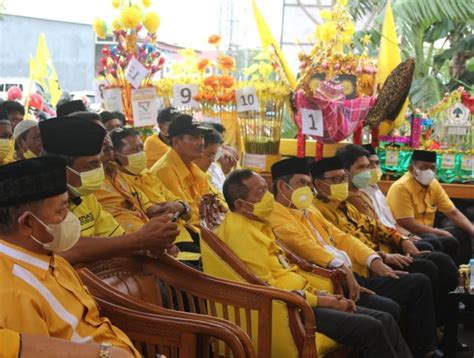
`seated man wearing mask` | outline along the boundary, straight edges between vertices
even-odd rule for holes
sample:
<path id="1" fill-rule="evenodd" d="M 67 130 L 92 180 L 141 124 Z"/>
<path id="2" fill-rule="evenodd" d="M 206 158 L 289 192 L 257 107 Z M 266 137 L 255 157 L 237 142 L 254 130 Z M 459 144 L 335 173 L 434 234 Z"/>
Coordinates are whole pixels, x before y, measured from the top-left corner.
<path id="1" fill-rule="evenodd" d="M 15 159 L 28 159 L 38 157 L 43 149 L 41 138 L 39 131 L 38 122 L 35 120 L 23 120 L 16 126 L 13 132 L 13 137 L 15 141 Z"/>
<path id="2" fill-rule="evenodd" d="M 206 173 L 211 191 L 215 194 L 221 196 L 223 184 L 225 180 L 225 176 L 221 168 L 216 163 L 222 154 L 223 138 L 221 134 L 215 130 L 212 129 L 204 134 L 204 139 L 205 143 L 204 150 L 204 155 L 193 161 L 204 173 Z"/>
<path id="3" fill-rule="evenodd" d="M 0 327 L 29 335 L 48 336 L 81 343 L 94 342 L 102 345 L 100 352 L 103 356 L 109 356 L 111 346 L 119 348 L 136 357 L 141 357 L 124 333 L 112 325 L 108 319 L 100 317 L 97 305 L 92 297 L 86 290 L 72 266 L 56 253 L 65 251 L 73 247 L 80 237 L 80 222 L 68 209 L 68 199 L 65 162 L 60 158 L 35 158 L 11 163 L 0 168 L 0 275 L 2 279 L 0 290 L 0 301 L 2 305 L 0 316 Z"/>
<path id="4" fill-rule="evenodd" d="M 1 109 L 2 107 L 3 111 L 7 113 L 8 118 L 10 121 L 12 126 L 12 130 L 14 130 L 16 126 L 24 120 L 25 114 L 25 110 L 24 106 L 20 103 L 16 101 L 6 101 L 1 104 Z"/>
<path id="5" fill-rule="evenodd" d="M 271 286 L 290 291 L 295 291 L 304 297 L 313 308 L 317 323 L 316 330 L 343 344 L 357 347 L 365 357 L 410 357 L 411 355 L 400 333 L 394 318 L 388 313 L 355 306 L 354 301 L 318 291 L 318 287 L 313 287 L 300 272 L 297 266 L 289 264 L 277 244 L 268 219 L 271 217 L 275 203 L 272 195 L 268 190 L 266 182 L 262 177 L 249 169 L 233 171 L 227 178 L 224 184 L 224 195 L 230 210 L 216 233 L 252 272 Z"/>
<path id="6" fill-rule="evenodd" d="M 168 107 L 163 109 L 158 113 L 157 122 L 159 130 L 160 130 L 158 134 L 154 134 L 148 137 L 145 141 L 144 145 L 144 149 L 146 157 L 146 167 L 150 168 L 169 151 L 170 147 L 170 140 L 168 136 L 168 128 L 170 124 L 180 113 L 176 108 L 172 107 Z"/>
<path id="7" fill-rule="evenodd" d="M 436 168 L 436 152 L 414 150 L 408 172 L 391 186 L 387 194 L 387 202 L 396 220 L 398 225 L 409 231 L 421 236 L 436 249 L 441 250 L 454 258 L 457 264 L 467 264 L 472 255 L 472 239 L 474 235 L 474 226 L 454 205 L 440 184 L 435 178 Z M 453 223 L 454 227 L 441 229 L 433 227 L 437 209 L 446 215 Z"/>
<path id="8" fill-rule="evenodd" d="M 151 172 L 161 180 L 168 190 L 182 200 L 189 204 L 192 209 L 192 215 L 190 223 L 196 227 L 199 227 L 199 204 L 203 195 L 212 193 L 206 176 L 193 161 L 203 156 L 204 148 L 204 134 L 211 129 L 196 122 L 191 115 L 183 114 L 177 116 L 169 126 L 168 132 L 171 142 L 171 149 L 151 168 Z M 221 201 L 221 211 L 225 212 L 226 208 Z"/>
<path id="9" fill-rule="evenodd" d="M 0 166 L 9 163 L 13 160 L 13 151 L 12 130 L 12 125 L 5 112 L 0 111 Z"/>
<path id="10" fill-rule="evenodd" d="M 364 287 L 365 280 L 392 280 L 392 286 L 402 285 L 406 287 L 410 285 L 417 285 L 418 281 L 412 277 L 405 276 L 405 272 L 398 272 L 385 265 L 377 253 L 354 237 L 342 231 L 325 219 L 321 213 L 312 205 L 313 195 L 311 188 L 311 179 L 306 158 L 290 158 L 276 163 L 272 166 L 273 190 L 276 199 L 275 208 L 269 219 L 275 236 L 291 250 L 299 256 L 322 267 L 342 270 L 346 276 L 346 286 L 350 298 L 361 306 L 389 312 L 398 320 L 400 308 L 394 301 L 377 296 L 371 291 Z M 370 270 L 377 277 L 367 278 Z"/>
<path id="11" fill-rule="evenodd" d="M 145 249 L 153 251 L 161 251 L 172 247 L 175 238 L 179 232 L 175 223 L 170 222 L 172 215 L 166 215 L 159 218 L 153 218 L 134 233 L 126 234 L 124 230 L 117 222 L 112 215 L 104 210 L 93 194 L 97 190 L 103 185 L 105 175 L 101 162 L 102 148 L 106 132 L 104 128 L 99 125 L 84 119 L 69 116 L 62 118 L 54 118 L 38 123 L 44 148 L 43 155 L 61 157 L 66 161 L 69 198 L 69 209 L 79 218 L 81 225 L 81 239 L 75 247 L 64 254 L 70 263 L 89 262 Z M 110 237 L 116 237 L 113 241 Z"/>
<path id="12" fill-rule="evenodd" d="M 167 214 L 176 215 L 185 220 L 189 220 L 191 216 L 191 210 L 187 204 L 181 201 L 163 187 L 157 178 L 149 173 L 145 173 L 145 157 L 141 140 L 137 132 L 132 129 L 124 129 L 120 128 L 110 132 L 111 143 L 106 144 L 103 152 L 102 161 L 105 168 L 106 177 L 103 187 L 94 193 L 104 209 L 111 213 L 124 229 L 128 233 L 136 231 L 153 217 Z M 191 236 L 187 229 L 185 221 L 179 219 L 178 226 L 180 233 L 176 238 L 175 243 L 181 251 L 178 256 L 179 259 L 193 262 L 200 259 L 199 250 L 195 247 Z M 164 194 L 173 199 L 167 202 Z M 151 192 L 153 200 L 146 194 Z M 193 232 L 197 232 L 197 228 L 192 228 Z M 192 250 L 187 246 L 192 246 Z"/>

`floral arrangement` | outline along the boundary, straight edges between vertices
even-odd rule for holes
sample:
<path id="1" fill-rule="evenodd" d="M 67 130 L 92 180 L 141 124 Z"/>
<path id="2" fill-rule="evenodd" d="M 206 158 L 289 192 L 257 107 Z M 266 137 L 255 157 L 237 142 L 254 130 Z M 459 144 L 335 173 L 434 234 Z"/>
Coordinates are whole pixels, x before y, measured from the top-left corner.
<path id="1" fill-rule="evenodd" d="M 236 66 L 235 59 L 228 55 L 223 54 L 219 52 L 219 46 L 221 39 L 220 35 L 214 34 L 209 36 L 208 41 L 209 44 L 215 47 L 218 54 L 216 62 L 207 58 L 201 59 L 197 64 L 197 69 L 201 75 L 201 80 L 199 92 L 194 98 L 195 100 L 205 104 L 212 104 L 223 105 L 235 103 L 235 79 L 230 75 L 235 70 Z"/>
<path id="2" fill-rule="evenodd" d="M 131 102 L 131 86 L 126 79 L 125 70 L 134 56 L 148 71 L 148 75 L 141 81 L 140 88 L 153 86 L 152 81 L 154 74 L 162 69 L 165 61 L 158 50 L 156 32 L 160 24 L 159 15 L 155 12 L 146 9 L 151 5 L 151 0 L 144 0 L 140 2 L 117 0 L 112 0 L 112 5 L 117 14 L 110 27 L 102 19 L 96 18 L 93 23 L 93 28 L 98 37 L 103 39 L 110 33 L 112 34 L 116 45 L 102 47 L 102 57 L 99 63 L 98 73 L 99 79 L 105 79 L 108 83 L 108 88 L 121 88 L 125 115 L 132 124 Z"/>
<path id="3" fill-rule="evenodd" d="M 321 81 L 330 80 L 339 75 L 354 75 L 357 79 L 356 90 L 350 81 L 344 81 L 345 93 L 356 92 L 356 96 L 371 96 L 375 88 L 375 76 L 377 71 L 374 59 L 370 58 L 365 50 L 361 55 L 354 54 L 351 49 L 352 39 L 355 32 L 355 25 L 347 7 L 347 0 L 337 0 L 332 9 L 320 11 L 320 15 L 324 22 L 316 27 L 312 37 L 314 45 L 310 52 L 299 54 L 301 73 L 298 83 L 297 88 L 303 90 L 307 96 L 312 96 Z M 363 44 L 367 46 L 370 42 L 370 36 L 363 37 Z"/>
<path id="4" fill-rule="evenodd" d="M 270 49 L 263 49 L 253 60 L 255 62 L 243 70 L 243 75 L 249 79 L 238 83 L 237 88 L 248 87 L 250 86 L 256 89 L 257 96 L 261 101 L 268 99 L 281 100 L 285 101 L 291 95 L 291 89 L 285 81 L 283 80 L 284 76 L 274 53 L 271 52 Z"/>
<path id="5" fill-rule="evenodd" d="M 474 111 L 474 97 L 470 96 L 468 92 L 462 87 L 458 87 L 458 89 L 450 93 L 445 93 L 444 97 L 440 102 L 428 110 L 427 113 L 431 116 L 436 115 L 440 113 L 445 112 L 454 104 L 461 101 L 465 106 L 469 108 L 471 115 Z"/>

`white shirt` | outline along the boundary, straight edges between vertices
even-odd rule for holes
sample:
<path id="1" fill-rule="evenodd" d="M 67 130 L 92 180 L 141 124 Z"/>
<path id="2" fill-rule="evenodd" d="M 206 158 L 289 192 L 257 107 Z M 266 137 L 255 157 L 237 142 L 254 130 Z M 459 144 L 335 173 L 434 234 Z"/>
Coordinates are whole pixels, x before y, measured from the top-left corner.
<path id="1" fill-rule="evenodd" d="M 386 199 L 379 187 L 375 184 L 376 185 L 370 185 L 365 189 L 361 190 L 366 193 L 371 199 L 374 205 L 374 208 L 379 219 L 382 224 L 390 228 L 396 229 L 396 221 L 388 206 Z"/>
<path id="2" fill-rule="evenodd" d="M 223 189 L 223 185 L 226 178 L 220 166 L 214 162 L 211 165 L 208 169 L 208 172 L 211 176 L 211 181 L 214 186 L 222 193 Z"/>

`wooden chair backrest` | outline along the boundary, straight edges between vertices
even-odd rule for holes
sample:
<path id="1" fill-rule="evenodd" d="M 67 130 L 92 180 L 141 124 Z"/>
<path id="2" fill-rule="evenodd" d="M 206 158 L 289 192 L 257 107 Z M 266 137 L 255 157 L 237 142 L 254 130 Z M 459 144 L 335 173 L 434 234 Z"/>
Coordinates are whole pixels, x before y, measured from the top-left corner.
<path id="1" fill-rule="evenodd" d="M 258 337 L 257 357 L 271 358 L 271 338 L 272 304 L 275 300 L 286 302 L 289 314 L 295 319 L 299 318 L 297 329 L 304 330 L 306 334 L 312 336 L 313 352 L 315 351 L 314 344 L 314 318 L 311 308 L 304 299 L 294 294 L 271 288 L 238 283 L 219 279 L 205 274 L 189 267 L 164 254 L 158 261 L 146 257 L 118 258 L 89 265 L 88 268 L 96 275 L 107 282 L 119 283 L 118 289 L 128 294 L 138 292 L 139 298 L 143 297 L 142 291 L 145 289 L 136 284 L 143 278 L 149 283 L 153 280 L 159 281 L 160 288 L 156 288 L 151 296 L 158 299 L 148 303 L 158 304 L 162 303 L 163 307 L 200 314 L 207 314 L 214 317 L 220 316 L 226 320 L 232 319 L 238 326 L 243 328 L 249 337 Z M 257 331 L 252 331 L 252 316 L 258 317 Z M 300 314 L 305 317 L 304 326 L 301 321 Z M 299 343 L 304 344 L 302 336 Z M 258 312 L 257 316 L 251 313 Z"/>
<path id="2" fill-rule="evenodd" d="M 149 313 L 134 310 L 117 305 L 100 298 L 96 298 L 102 314 L 108 317 L 112 323 L 124 331 L 142 355 L 148 358 L 154 358 L 161 354 L 171 358 L 191 358 L 210 357 L 208 349 L 210 337 L 224 338 L 227 344 L 227 357 L 231 357 L 230 350 L 233 357 L 243 358 L 247 357 L 244 349 L 238 337 L 234 336 L 234 332 L 230 330 L 225 326 L 203 320 Z"/>

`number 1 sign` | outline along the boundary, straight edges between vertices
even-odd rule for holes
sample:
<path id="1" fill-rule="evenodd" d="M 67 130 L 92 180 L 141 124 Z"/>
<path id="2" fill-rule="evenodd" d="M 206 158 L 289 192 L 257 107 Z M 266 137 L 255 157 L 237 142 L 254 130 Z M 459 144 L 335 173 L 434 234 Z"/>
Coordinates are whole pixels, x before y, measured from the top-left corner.
<path id="1" fill-rule="evenodd" d="M 315 110 L 303 108 L 301 110 L 302 129 L 302 133 L 306 135 L 312 135 L 322 137 L 324 133 L 323 123 L 322 110 Z"/>
<path id="2" fill-rule="evenodd" d="M 199 109 L 199 103 L 192 98 L 198 94 L 198 85 L 185 84 L 187 85 L 175 85 L 173 88 L 173 106 L 176 107 L 194 108 Z"/>

